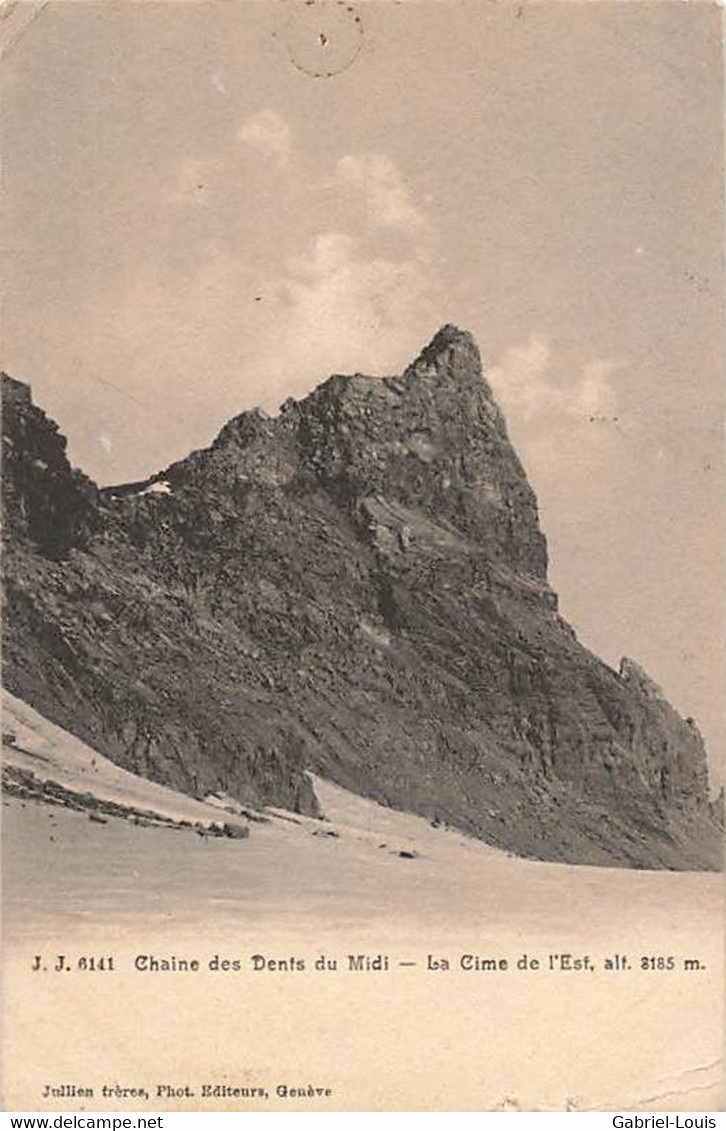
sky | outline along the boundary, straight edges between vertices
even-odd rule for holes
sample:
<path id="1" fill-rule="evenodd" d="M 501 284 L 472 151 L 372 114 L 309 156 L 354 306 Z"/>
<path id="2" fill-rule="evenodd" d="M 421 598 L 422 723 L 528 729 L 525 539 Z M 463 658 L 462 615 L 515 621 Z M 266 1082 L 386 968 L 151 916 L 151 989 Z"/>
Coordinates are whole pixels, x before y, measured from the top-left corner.
<path id="1" fill-rule="evenodd" d="M 581 641 L 615 667 L 624 653 L 643 664 L 681 713 L 698 719 L 718 778 L 724 745 L 723 192 L 721 10 L 707 3 L 478 1 L 322 3 L 293 2 L 51 3 L 16 4 L 5 24 L 3 143 L 6 218 L 2 364 L 61 425 L 72 461 L 103 485 L 142 477 L 210 442 L 229 416 L 259 404 L 273 411 L 287 396 L 302 396 L 332 372 L 397 373 L 447 321 L 472 331 L 538 500 L 550 547 L 550 579 Z"/>

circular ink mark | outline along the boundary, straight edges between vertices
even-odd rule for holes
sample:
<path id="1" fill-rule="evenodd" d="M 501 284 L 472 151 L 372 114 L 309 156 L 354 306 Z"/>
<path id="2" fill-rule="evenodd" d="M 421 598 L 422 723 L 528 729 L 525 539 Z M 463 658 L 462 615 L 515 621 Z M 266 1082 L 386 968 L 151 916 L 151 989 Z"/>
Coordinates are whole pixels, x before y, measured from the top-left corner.
<path id="1" fill-rule="evenodd" d="M 287 16 L 278 32 L 279 37 L 283 42 L 291 63 L 300 71 L 314 78 L 330 78 L 347 69 L 356 59 L 362 48 L 363 40 L 363 28 L 361 19 L 354 7 L 342 0 L 305 0 L 305 4 L 288 11 Z"/>

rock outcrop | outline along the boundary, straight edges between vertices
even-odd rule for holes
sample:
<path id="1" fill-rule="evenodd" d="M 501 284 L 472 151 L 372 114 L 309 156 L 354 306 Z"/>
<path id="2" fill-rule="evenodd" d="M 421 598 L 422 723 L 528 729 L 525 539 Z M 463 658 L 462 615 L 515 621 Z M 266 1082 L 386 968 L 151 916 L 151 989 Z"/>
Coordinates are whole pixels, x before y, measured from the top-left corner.
<path id="1" fill-rule="evenodd" d="M 67 465 L 61 439 L 18 382 L 4 381 L 6 549 L 6 683 L 10 690 L 120 764 L 198 795 L 222 789 L 247 804 L 271 804 L 317 813 L 307 768 L 388 805 L 417 812 L 517 853 L 545 859 L 643 867 L 718 868 L 722 836 L 709 805 L 705 751 L 695 724 L 682 720 L 639 666 L 627 660 L 618 675 L 581 646 L 561 616 L 547 580 L 547 552 L 534 497 L 487 382 L 471 335 L 446 326 L 401 377 L 333 376 L 300 402 L 288 401 L 275 419 L 253 410 L 227 423 L 213 444 L 141 483 L 99 490 Z"/>
<path id="2" fill-rule="evenodd" d="M 64 558 L 71 548 L 87 545 L 99 496 L 94 484 L 80 472 L 69 467 L 66 455 L 66 439 L 59 434 L 57 425 L 32 403 L 30 389 L 2 372 L 3 431 L 3 539 L 30 541 L 48 558 Z"/>

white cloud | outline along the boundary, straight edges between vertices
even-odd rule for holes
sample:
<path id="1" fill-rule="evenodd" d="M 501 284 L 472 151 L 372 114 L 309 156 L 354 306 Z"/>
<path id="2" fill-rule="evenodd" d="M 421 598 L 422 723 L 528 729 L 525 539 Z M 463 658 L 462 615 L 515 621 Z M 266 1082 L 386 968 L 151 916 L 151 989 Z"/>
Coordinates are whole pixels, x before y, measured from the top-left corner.
<path id="1" fill-rule="evenodd" d="M 509 410 L 527 420 L 539 413 L 552 398 L 553 391 L 549 370 L 551 355 L 549 343 L 538 335 L 532 335 L 527 342 L 509 349 L 499 365 L 492 367 L 487 374 L 489 381 L 503 405 L 505 412 Z"/>
<path id="2" fill-rule="evenodd" d="M 273 160 L 282 168 L 288 165 L 292 150 L 292 133 L 284 119 L 274 110 L 266 109 L 252 116 L 243 124 L 238 133 L 239 139 Z"/>
<path id="3" fill-rule="evenodd" d="M 562 362 L 546 337 L 534 334 L 526 341 L 509 349 L 487 375 L 506 417 L 508 430 L 539 500 L 545 530 L 565 538 L 571 546 L 573 537 L 562 517 L 570 514 L 572 524 L 590 520 L 586 505 L 591 508 L 596 497 L 604 513 L 618 497 L 622 475 L 639 443 L 637 424 L 621 415 L 618 392 L 610 380 L 620 364 L 614 360 L 594 357 L 575 368 Z"/>
<path id="4" fill-rule="evenodd" d="M 581 379 L 579 383 L 577 400 L 574 409 L 588 417 L 597 416 L 611 416 L 615 410 L 615 395 L 609 380 L 616 367 L 615 361 L 607 359 L 595 359 L 584 366 Z"/>
<path id="5" fill-rule="evenodd" d="M 313 239 L 305 254 L 287 260 L 286 271 L 267 288 L 275 297 L 276 313 L 265 341 L 259 341 L 254 370 L 265 375 L 262 403 L 274 409 L 287 395 L 302 395 L 332 372 L 354 372 L 362 366 L 371 374 L 395 372 L 413 356 L 436 323 L 431 282 L 425 269 L 416 259 L 396 260 L 368 254 L 357 239 L 340 232 L 322 232 Z"/>
<path id="6" fill-rule="evenodd" d="M 330 278 L 331 274 L 347 267 L 355 256 L 356 240 L 352 237 L 340 232 L 327 232 L 317 235 L 308 251 L 305 255 L 292 258 L 287 261 L 287 266 L 292 275 L 321 279 Z"/>
<path id="7" fill-rule="evenodd" d="M 409 232 L 416 232 L 425 228 L 427 223 L 424 215 L 416 206 L 405 180 L 394 162 L 382 152 L 343 156 L 337 163 L 336 174 L 343 182 L 353 186 L 363 194 L 374 222 L 384 227 L 396 228 Z"/>
<path id="8" fill-rule="evenodd" d="M 434 278 L 415 256 L 398 259 L 373 253 L 364 242 L 341 231 L 318 231 L 303 249 L 263 275 L 242 257 L 212 243 L 192 275 L 178 280 L 154 264 L 140 270 L 111 296 L 104 295 L 97 308 L 97 333 L 87 347 L 101 376 L 111 355 L 116 366 L 124 365 L 124 398 L 133 394 L 139 404 L 152 410 L 134 421 L 148 451 L 158 450 L 158 432 L 163 428 L 166 444 L 179 435 L 178 451 L 209 441 L 223 421 L 246 407 L 259 405 L 273 411 L 289 396 L 301 397 L 332 373 L 364 371 L 373 375 L 399 372 L 414 357 L 439 324 L 441 301 Z M 179 373 L 194 375 L 180 383 Z"/>
<path id="9" fill-rule="evenodd" d="M 526 342 L 510 348 L 505 354 L 500 363 L 489 370 L 487 376 L 505 411 L 525 423 L 546 417 L 550 423 L 577 419 L 589 422 L 596 418 L 614 419 L 616 408 L 616 396 L 609 379 L 618 366 L 614 360 L 596 358 L 586 363 L 576 378 L 558 377 L 552 370 L 552 351 L 549 343 L 544 337 L 534 334 Z"/>

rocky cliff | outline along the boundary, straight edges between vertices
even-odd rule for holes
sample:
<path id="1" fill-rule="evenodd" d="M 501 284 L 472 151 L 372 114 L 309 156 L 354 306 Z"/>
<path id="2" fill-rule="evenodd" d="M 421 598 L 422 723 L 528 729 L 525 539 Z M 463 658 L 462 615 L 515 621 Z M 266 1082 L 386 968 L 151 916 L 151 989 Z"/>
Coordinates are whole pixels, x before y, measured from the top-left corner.
<path id="1" fill-rule="evenodd" d="M 318 812 L 306 767 L 393 807 L 411 810 L 518 853 L 543 859 L 647 867 L 703 868 L 720 866 L 722 836 L 709 805 L 705 752 L 696 726 L 681 719 L 638 665 L 626 660 L 617 674 L 582 647 L 560 615 L 547 579 L 547 553 L 534 498 L 468 334 L 446 326 L 402 375 L 388 378 L 333 376 L 301 402 L 288 401 L 274 419 L 254 410 L 229 421 L 212 445 L 141 483 L 99 490 L 68 465 L 58 432 L 19 383 L 4 379 L 5 635 L 6 683 L 9 689 L 125 767 L 198 795 L 221 788 L 247 802 Z"/>

